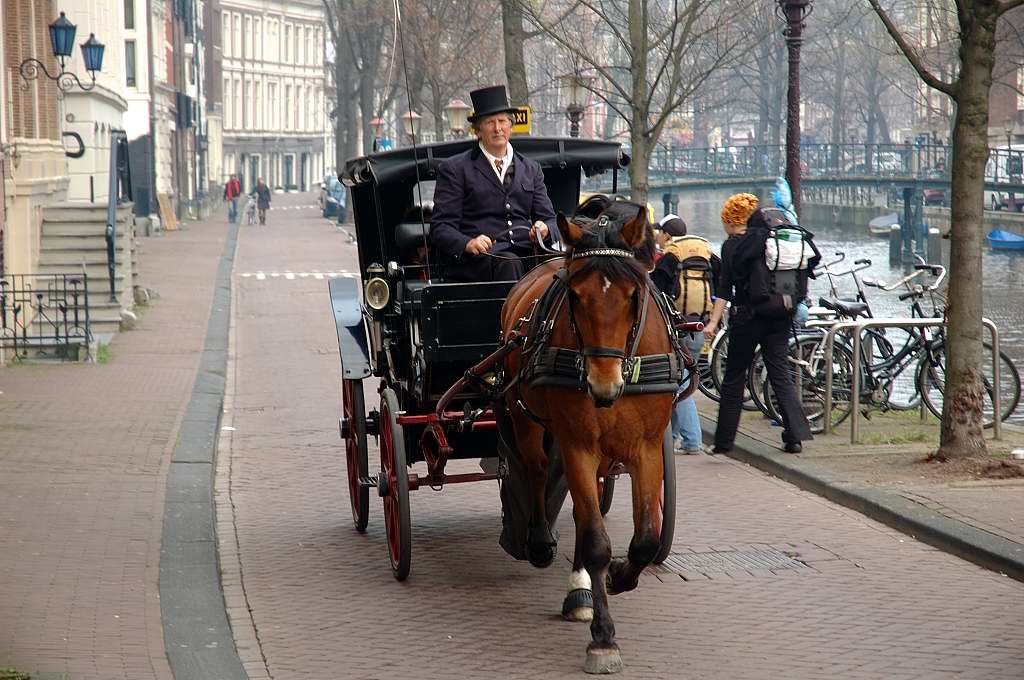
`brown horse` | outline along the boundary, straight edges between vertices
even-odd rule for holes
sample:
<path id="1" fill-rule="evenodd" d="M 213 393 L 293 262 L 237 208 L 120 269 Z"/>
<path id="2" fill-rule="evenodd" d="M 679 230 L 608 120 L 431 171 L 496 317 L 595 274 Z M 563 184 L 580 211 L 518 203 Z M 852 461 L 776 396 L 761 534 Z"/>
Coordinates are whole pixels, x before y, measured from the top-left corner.
<path id="1" fill-rule="evenodd" d="M 574 509 L 576 542 L 570 590 L 592 591 L 592 613 L 589 601 L 563 611 L 570 619 L 591 621 L 592 642 L 588 646 L 585 671 L 595 673 L 616 673 L 622 666 L 606 595 L 635 589 L 640 573 L 659 553 L 663 478 L 662 442 L 671 417 L 673 392 L 623 394 L 634 356 L 674 353 L 674 346 L 665 318 L 657 310 L 645 255 L 653 252 L 646 207 L 604 199 L 604 210 L 597 219 L 574 216 L 572 222 L 559 213 L 558 225 L 568 250 L 566 258 L 550 261 L 534 269 L 512 289 L 502 310 L 502 328 L 505 339 L 532 326 L 526 320 L 539 313 L 537 301 L 552 284 L 565 287 L 561 303 L 550 306 L 548 346 L 579 351 L 579 369 L 585 379 L 585 389 L 562 386 L 532 386 L 519 370 L 530 361 L 533 337 L 506 358 L 505 377 L 519 376 L 505 393 L 505 405 L 514 430 L 515 447 L 526 470 L 531 501 L 526 553 L 532 565 L 544 567 L 552 562 L 556 548 L 545 510 L 544 492 L 547 473 L 546 432 L 560 449 Z M 611 547 L 600 508 L 600 482 L 614 463 L 621 463 L 632 479 L 634 531 L 626 559 L 611 560 Z"/>

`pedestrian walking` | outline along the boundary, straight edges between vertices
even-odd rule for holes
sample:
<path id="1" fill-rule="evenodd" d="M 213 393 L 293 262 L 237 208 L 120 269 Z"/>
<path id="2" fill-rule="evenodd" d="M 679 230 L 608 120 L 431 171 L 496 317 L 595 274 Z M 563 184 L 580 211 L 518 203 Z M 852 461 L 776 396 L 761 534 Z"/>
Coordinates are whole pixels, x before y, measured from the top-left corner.
<path id="1" fill-rule="evenodd" d="M 251 195 L 255 197 L 257 201 L 257 206 L 259 218 L 259 224 L 266 225 L 266 211 L 270 208 L 271 198 L 271 192 L 265 183 L 263 177 L 257 179 L 257 184 Z"/>
<path id="2" fill-rule="evenodd" d="M 229 179 L 225 186 L 224 193 L 224 198 L 228 205 L 228 219 L 229 223 L 235 223 L 238 215 L 238 199 L 242 192 L 240 182 L 235 174 L 231 174 Z"/>
<path id="3" fill-rule="evenodd" d="M 755 195 L 742 193 L 731 196 L 724 204 L 721 213 L 723 227 L 729 236 L 721 249 L 721 271 L 715 287 L 717 297 L 709 322 L 705 328 L 706 340 L 714 338 L 728 303 L 731 302 L 729 322 L 729 348 L 722 387 L 713 452 L 724 453 L 732 450 L 740 418 L 746 377 L 756 347 L 760 345 L 770 380 L 778 402 L 783 424 L 782 439 L 786 453 L 800 453 L 803 441 L 812 439 L 810 428 L 797 395 L 791 372 L 787 365 L 788 343 L 792 332 L 793 306 L 767 307 L 752 298 L 752 284 L 759 281 L 758 267 L 764 267 L 765 243 L 769 222 Z"/>
<path id="4" fill-rule="evenodd" d="M 668 214 L 658 224 L 655 230 L 656 243 L 660 252 L 650 277 L 657 288 L 675 302 L 677 310 L 690 321 L 708 322 L 712 308 L 713 288 L 720 264 L 719 258 L 713 254 L 708 241 L 696 236 L 688 236 L 686 221 L 674 214 Z M 702 453 L 702 433 L 695 400 L 692 395 L 675 403 L 672 416 L 672 432 L 675 451 L 691 455 Z M 684 343 L 693 357 L 698 358 L 705 342 L 703 333 L 689 333 L 684 335 Z M 685 383 L 680 390 L 687 388 Z"/>

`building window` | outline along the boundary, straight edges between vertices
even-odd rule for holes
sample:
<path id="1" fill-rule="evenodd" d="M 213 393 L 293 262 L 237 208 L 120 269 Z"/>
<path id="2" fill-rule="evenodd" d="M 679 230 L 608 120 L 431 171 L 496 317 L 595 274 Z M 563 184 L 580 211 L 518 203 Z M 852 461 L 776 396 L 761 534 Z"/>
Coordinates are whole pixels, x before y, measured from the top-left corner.
<path id="1" fill-rule="evenodd" d="M 233 49 L 233 54 L 238 58 L 244 58 L 244 55 L 242 51 L 242 29 L 241 16 L 238 14 L 234 14 Z"/>
<path id="2" fill-rule="evenodd" d="M 239 78 L 234 81 L 234 128 L 242 128 L 242 110 L 241 87 L 241 82 Z"/>
<path id="3" fill-rule="evenodd" d="M 277 84 L 272 82 L 268 84 L 268 98 L 269 102 L 268 121 L 268 127 L 274 130 L 278 130 L 279 110 L 279 103 L 277 97 Z"/>
<path id="4" fill-rule="evenodd" d="M 300 63 L 301 51 L 301 45 L 302 41 L 301 37 L 302 29 L 296 26 L 294 45 L 294 63 Z"/>
<path id="5" fill-rule="evenodd" d="M 231 46 L 231 38 L 230 34 L 231 28 L 231 14 L 225 11 L 222 16 L 222 54 L 226 57 L 232 55 Z"/>
<path id="6" fill-rule="evenodd" d="M 263 24 L 262 19 L 258 18 L 255 21 L 255 56 L 257 60 L 263 60 Z"/>
<path id="7" fill-rule="evenodd" d="M 292 25 L 285 25 L 285 32 L 284 57 L 283 62 L 289 62 L 291 53 L 292 39 Z"/>
<path id="8" fill-rule="evenodd" d="M 124 25 L 125 29 L 135 29 L 135 15 L 134 0 L 124 0 Z"/>
<path id="9" fill-rule="evenodd" d="M 125 40 L 125 62 L 126 86 L 132 88 L 137 87 L 136 52 L 136 40 Z"/>
<path id="10" fill-rule="evenodd" d="M 223 121 L 226 128 L 233 128 L 232 121 L 232 113 L 233 111 L 231 93 L 231 81 L 229 77 L 225 76 L 223 80 L 223 89 L 222 96 L 224 111 Z"/>
<path id="11" fill-rule="evenodd" d="M 254 52 L 253 37 L 252 30 L 253 32 L 253 22 L 251 17 L 245 17 L 245 58 L 252 60 Z"/>
<path id="12" fill-rule="evenodd" d="M 262 88 L 260 82 L 256 82 L 254 86 L 254 93 L 255 119 L 254 121 L 256 129 L 263 129 L 263 112 L 264 104 L 262 98 Z"/>
<path id="13" fill-rule="evenodd" d="M 284 129 L 289 131 L 292 127 L 292 123 L 294 112 L 292 104 L 292 87 L 289 85 L 285 85 L 285 108 Z"/>

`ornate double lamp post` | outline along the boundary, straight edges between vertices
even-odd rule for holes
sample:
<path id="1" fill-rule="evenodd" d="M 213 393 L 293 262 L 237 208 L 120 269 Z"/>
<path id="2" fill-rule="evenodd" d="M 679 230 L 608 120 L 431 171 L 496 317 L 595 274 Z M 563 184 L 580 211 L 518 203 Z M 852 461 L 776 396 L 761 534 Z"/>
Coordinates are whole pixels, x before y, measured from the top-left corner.
<path id="1" fill-rule="evenodd" d="M 787 126 L 786 133 L 786 177 L 791 189 L 794 208 L 799 216 L 801 194 L 800 181 L 800 137 L 801 133 L 800 118 L 800 51 L 804 22 L 812 10 L 811 0 L 777 0 L 777 15 L 787 24 L 782 33 L 786 39 L 788 54 Z"/>
<path id="2" fill-rule="evenodd" d="M 85 91 L 92 90 L 96 84 L 96 72 L 101 70 L 105 46 L 96 40 L 95 35 L 90 33 L 89 39 L 80 45 L 85 67 L 91 78 L 91 83 L 83 84 L 75 73 L 66 70 L 66 61 L 72 54 L 77 27 L 67 19 L 64 12 L 60 12 L 58 19 L 49 25 L 49 32 L 52 52 L 60 65 L 60 72 L 52 75 L 41 60 L 31 57 L 27 58 L 20 63 L 19 72 L 27 87 L 29 81 L 38 79 L 41 74 L 57 83 L 58 89 L 62 92 L 68 92 L 76 86 Z"/>
<path id="3" fill-rule="evenodd" d="M 451 133 L 453 138 L 460 138 L 465 136 L 468 125 L 467 119 L 470 108 L 465 102 L 460 99 L 452 99 L 444 109 Z"/>
<path id="4" fill-rule="evenodd" d="M 404 131 L 411 144 L 415 145 L 419 136 L 420 126 L 422 116 L 413 110 L 402 115 L 401 118 Z"/>
<path id="5" fill-rule="evenodd" d="M 584 116 L 589 100 L 590 94 L 595 78 L 591 76 L 582 75 L 576 71 L 561 77 L 562 86 L 567 98 L 566 113 L 567 117 L 570 122 L 570 137 L 580 137 L 580 123 Z"/>

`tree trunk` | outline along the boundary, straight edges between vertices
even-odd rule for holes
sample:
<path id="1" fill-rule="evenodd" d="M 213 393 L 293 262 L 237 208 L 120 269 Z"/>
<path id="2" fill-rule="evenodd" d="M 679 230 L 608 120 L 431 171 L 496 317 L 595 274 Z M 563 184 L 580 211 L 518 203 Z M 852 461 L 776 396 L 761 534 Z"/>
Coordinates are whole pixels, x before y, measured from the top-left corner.
<path id="1" fill-rule="evenodd" d="M 973 20 L 961 26 L 960 61 L 961 65 L 953 139 L 953 155 L 957 160 L 952 169 L 951 192 L 951 243 L 947 316 L 944 404 L 939 449 L 936 455 L 940 460 L 986 454 L 982 425 L 983 395 L 981 385 L 983 314 L 982 252 L 984 172 L 989 153 L 987 136 L 989 93 L 992 81 L 998 3 L 993 0 L 980 0 L 974 4 Z"/>
<path id="2" fill-rule="evenodd" d="M 832 117 L 830 135 L 830 142 L 832 146 L 831 160 L 831 166 L 840 172 L 840 146 L 843 142 L 846 78 L 846 69 L 845 52 L 846 44 L 844 38 L 840 35 L 836 58 L 837 60 L 833 93 Z"/>
<path id="3" fill-rule="evenodd" d="M 526 106 L 529 102 L 529 94 L 524 55 L 525 32 L 523 26 L 523 18 L 522 11 L 518 3 L 522 0 L 501 0 L 503 25 L 505 69 L 508 86 L 510 102 L 513 106 Z"/>
<path id="4" fill-rule="evenodd" d="M 444 96 L 438 84 L 431 82 L 430 87 L 433 111 L 435 136 L 436 141 L 442 141 L 446 139 L 446 130 L 447 126 L 444 117 Z"/>

